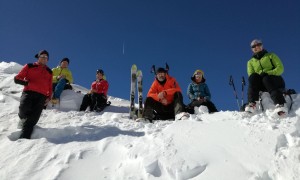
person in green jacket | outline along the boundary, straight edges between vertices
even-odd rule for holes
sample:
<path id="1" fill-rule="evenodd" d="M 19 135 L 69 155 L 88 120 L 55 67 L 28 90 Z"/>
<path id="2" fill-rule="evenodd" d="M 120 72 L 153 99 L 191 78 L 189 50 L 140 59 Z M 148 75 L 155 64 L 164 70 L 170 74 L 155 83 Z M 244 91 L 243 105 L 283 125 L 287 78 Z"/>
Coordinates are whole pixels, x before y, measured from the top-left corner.
<path id="1" fill-rule="evenodd" d="M 54 92 L 53 94 L 52 101 L 51 99 L 52 104 L 57 104 L 61 94 L 64 89 L 72 89 L 72 87 L 73 86 L 69 85 L 73 83 L 73 79 L 71 71 L 68 68 L 70 61 L 69 59 L 65 57 L 60 61 L 60 65 L 55 68 L 52 69 L 53 75 L 53 88 Z"/>
<path id="2" fill-rule="evenodd" d="M 249 77 L 248 79 L 249 83 L 248 92 L 248 104 L 245 108 L 245 111 L 252 112 L 256 111 L 256 102 L 259 98 L 259 91 L 266 91 L 270 93 L 271 98 L 276 106 L 278 114 L 287 113 L 287 109 L 283 106 L 286 102 L 282 92 L 285 90 L 285 84 L 284 80 L 281 75 L 284 71 L 284 67 L 280 59 L 277 55 L 273 53 L 269 53 L 268 51 L 264 49 L 262 41 L 258 39 L 254 39 L 250 44 L 253 54 L 252 58 L 248 61 L 247 66 L 247 72 Z"/>

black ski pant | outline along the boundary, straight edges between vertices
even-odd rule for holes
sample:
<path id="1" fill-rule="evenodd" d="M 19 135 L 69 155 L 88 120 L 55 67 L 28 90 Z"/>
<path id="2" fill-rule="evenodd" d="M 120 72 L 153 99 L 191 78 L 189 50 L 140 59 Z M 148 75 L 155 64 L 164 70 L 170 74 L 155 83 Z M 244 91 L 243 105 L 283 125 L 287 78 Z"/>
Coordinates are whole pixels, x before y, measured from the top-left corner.
<path id="1" fill-rule="evenodd" d="M 107 101 L 107 97 L 103 94 L 95 93 L 90 93 L 92 94 L 88 94 L 84 95 L 81 106 L 80 107 L 80 111 L 84 111 L 88 108 L 86 107 L 90 107 L 90 111 L 97 110 L 97 108 L 101 108 L 100 109 L 106 106 Z"/>
<path id="2" fill-rule="evenodd" d="M 24 93 L 23 91 L 20 101 L 19 112 L 18 114 L 20 118 L 20 124 L 22 129 L 21 132 L 20 138 L 25 138 L 30 139 L 33 131 L 34 126 L 36 125 L 39 119 L 43 109 L 47 97 L 45 95 L 32 91 L 25 91 Z"/>
<path id="3" fill-rule="evenodd" d="M 265 91 L 269 92 L 270 95 L 272 100 L 273 100 L 274 104 L 283 104 L 285 103 L 285 99 L 283 95 L 283 94 L 285 87 L 285 83 L 282 77 L 281 76 L 269 75 L 263 76 L 263 77 L 256 73 L 251 74 L 248 79 L 249 80 L 248 95 L 248 102 L 254 102 L 259 100 L 259 92 L 261 91 Z"/>
<path id="4" fill-rule="evenodd" d="M 174 99 L 172 103 L 167 105 L 163 105 L 161 102 L 157 101 L 150 97 L 147 97 L 145 101 L 144 108 L 143 117 L 150 120 L 156 120 L 160 119 L 161 120 L 174 119 L 176 114 L 183 112 L 184 112 L 185 108 L 185 106 L 183 103 L 183 98 L 181 92 L 176 92 L 174 95 Z"/>
<path id="5" fill-rule="evenodd" d="M 218 112 L 217 108 L 215 106 L 213 102 L 212 104 L 212 102 L 208 100 L 204 102 L 204 101 L 202 102 L 197 100 L 193 100 L 187 107 L 187 111 L 191 114 L 194 114 L 194 107 L 200 107 L 202 104 L 202 106 L 206 106 L 208 108 L 209 112 L 209 113 Z"/>

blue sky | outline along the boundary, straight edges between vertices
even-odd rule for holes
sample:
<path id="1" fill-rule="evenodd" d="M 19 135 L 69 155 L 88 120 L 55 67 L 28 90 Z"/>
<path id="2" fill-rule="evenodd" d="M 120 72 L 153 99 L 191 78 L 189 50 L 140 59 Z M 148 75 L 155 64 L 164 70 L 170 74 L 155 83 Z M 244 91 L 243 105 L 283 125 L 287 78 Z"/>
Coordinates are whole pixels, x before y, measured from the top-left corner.
<path id="1" fill-rule="evenodd" d="M 192 73 L 197 69 L 203 70 L 212 95 L 212 100 L 219 110 L 237 110 L 237 104 L 232 89 L 229 85 L 229 75 L 233 76 L 238 94 L 241 100 L 241 76 L 247 77 L 246 65 L 252 54 L 249 44 L 252 39 L 259 38 L 263 40 L 265 49 L 271 52 L 275 52 L 281 59 L 285 67 L 284 77 L 287 88 L 294 88 L 298 93 L 300 89 L 299 79 L 300 75 L 299 67 L 300 48 L 299 44 L 300 36 L 300 4 L 299 0 L 279 1 L 274 2 L 254 0 L 250 1 L 232 1 L 160 0 L 66 0 L 62 1 L 58 0 L 26 0 L 22 1 L 12 0 L 0 0 L 0 61 L 13 61 L 22 64 L 35 61 L 34 56 L 39 50 L 44 49 L 49 50 L 50 56 L 48 65 L 52 68 L 56 66 L 63 57 L 68 57 L 70 61 L 70 68 L 73 74 L 75 83 L 88 88 L 95 78 L 96 69 L 100 68 L 104 70 L 110 84 L 109 95 L 129 100 L 130 78 L 130 67 L 134 63 L 144 72 L 144 96 L 155 78 L 150 72 L 151 65 L 164 66 L 167 61 L 170 67 L 170 75 L 177 79 L 183 92 L 185 104 L 189 102 L 186 92 Z M 244 101 L 247 101 L 247 89 L 244 93 Z"/>

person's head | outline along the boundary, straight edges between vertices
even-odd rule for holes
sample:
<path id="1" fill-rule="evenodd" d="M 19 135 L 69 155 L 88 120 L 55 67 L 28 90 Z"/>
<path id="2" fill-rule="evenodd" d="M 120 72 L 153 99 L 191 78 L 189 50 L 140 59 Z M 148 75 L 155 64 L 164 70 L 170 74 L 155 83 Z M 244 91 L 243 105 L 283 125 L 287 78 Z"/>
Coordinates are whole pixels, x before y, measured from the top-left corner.
<path id="1" fill-rule="evenodd" d="M 262 41 L 258 39 L 253 39 L 255 40 L 251 41 L 250 46 L 253 53 L 255 54 L 263 50 L 263 45 Z"/>
<path id="2" fill-rule="evenodd" d="M 70 62 L 70 60 L 66 57 L 64 58 L 60 61 L 60 66 L 63 68 L 67 68 Z"/>
<path id="3" fill-rule="evenodd" d="M 100 80 L 100 79 L 104 79 L 104 71 L 102 69 L 98 69 L 96 72 L 96 78 Z"/>
<path id="4" fill-rule="evenodd" d="M 192 78 L 191 76 L 192 81 L 193 81 L 197 83 L 204 82 L 205 81 L 204 76 L 204 72 L 201 70 L 196 70 L 193 74 Z"/>
<path id="5" fill-rule="evenodd" d="M 36 57 L 38 59 L 38 63 L 44 65 L 46 65 L 48 61 L 49 57 L 49 53 L 45 50 L 42 50 L 38 52 L 39 53 L 35 55 L 35 59 Z"/>
<path id="6" fill-rule="evenodd" d="M 166 79 L 167 70 L 161 67 L 159 67 L 156 71 L 156 79 L 161 82 L 165 81 Z"/>

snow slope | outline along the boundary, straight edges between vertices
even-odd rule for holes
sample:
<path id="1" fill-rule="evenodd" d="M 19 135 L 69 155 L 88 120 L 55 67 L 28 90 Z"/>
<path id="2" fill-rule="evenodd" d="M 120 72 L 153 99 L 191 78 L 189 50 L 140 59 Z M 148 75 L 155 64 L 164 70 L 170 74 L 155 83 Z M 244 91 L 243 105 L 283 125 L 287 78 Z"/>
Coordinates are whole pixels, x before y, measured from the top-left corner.
<path id="1" fill-rule="evenodd" d="M 0 180 L 7 180 L 27 179 L 32 180 L 42 180 L 121 179 L 143 179 L 148 180 L 161 179 L 165 180 L 172 179 L 182 180 L 191 179 L 218 180 L 296 180 L 300 179 L 300 95 L 293 95 L 294 102 L 292 110 L 287 117 L 280 119 L 274 117 L 270 107 L 266 112 L 256 114 L 252 116 L 243 112 L 229 111 L 223 111 L 208 115 L 202 107 L 186 121 L 157 121 L 153 123 L 134 122 L 128 118 L 129 101 L 110 96 L 111 106 L 107 107 L 104 112 L 99 113 L 78 111 L 83 95 L 88 90 L 78 85 L 74 85 L 75 91 L 68 90 L 63 92 L 60 107 L 45 109 L 30 140 L 17 139 L 20 129 L 17 130 L 19 98 L 23 87 L 13 83 L 13 78 L 22 66 L 13 62 L 0 62 L 0 68 Z M 266 107 L 273 106 L 265 99 Z"/>

